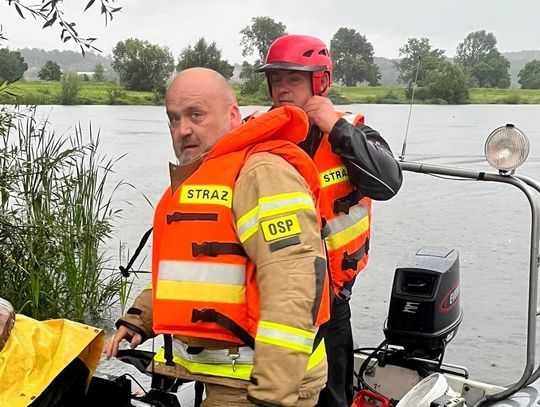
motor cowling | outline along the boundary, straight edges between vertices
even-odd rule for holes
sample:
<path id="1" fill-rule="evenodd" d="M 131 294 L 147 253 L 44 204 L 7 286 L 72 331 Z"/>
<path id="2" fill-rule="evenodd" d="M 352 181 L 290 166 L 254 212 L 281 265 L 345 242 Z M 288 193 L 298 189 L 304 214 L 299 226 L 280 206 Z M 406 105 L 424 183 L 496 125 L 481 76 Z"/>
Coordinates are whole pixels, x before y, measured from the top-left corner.
<path id="1" fill-rule="evenodd" d="M 402 346 L 407 354 L 414 356 L 435 359 L 443 353 L 446 343 L 454 337 L 463 316 L 460 301 L 459 255 L 456 250 L 438 247 L 424 247 L 401 261 L 395 271 L 388 316 L 384 329 L 384 334 L 390 345 Z"/>

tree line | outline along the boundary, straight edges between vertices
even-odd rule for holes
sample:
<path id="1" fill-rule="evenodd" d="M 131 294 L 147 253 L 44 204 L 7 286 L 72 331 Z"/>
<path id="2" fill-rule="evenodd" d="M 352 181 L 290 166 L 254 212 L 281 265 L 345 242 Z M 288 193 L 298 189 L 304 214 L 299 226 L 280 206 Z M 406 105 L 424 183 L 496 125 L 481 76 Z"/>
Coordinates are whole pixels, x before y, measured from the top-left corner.
<path id="1" fill-rule="evenodd" d="M 437 99 L 449 103 L 462 103 L 468 100 L 468 89 L 472 87 L 493 88 L 506 88 L 510 86 L 509 61 L 498 51 L 496 38 L 493 33 L 482 30 L 468 34 L 456 49 L 456 56 L 452 59 L 445 56 L 445 50 L 434 48 L 428 38 L 410 38 L 399 50 L 399 58 L 393 62 L 399 74 L 398 81 L 407 88 L 409 96 L 415 88 L 415 98 L 420 99 Z M 176 62 L 169 49 L 143 40 L 131 38 L 118 42 L 112 51 L 112 66 L 124 88 L 129 90 L 152 91 L 164 95 L 167 80 L 176 71 L 197 66 L 202 66 L 214 69 L 229 79 L 233 74 L 233 65 L 223 58 L 216 42 L 209 42 L 202 36 L 194 45 L 190 44 L 181 51 Z M 343 86 L 380 86 L 381 76 L 379 68 L 374 61 L 374 48 L 366 36 L 351 28 L 341 27 L 334 34 L 328 46 L 334 62 L 333 82 Z M 242 82 L 240 92 L 244 95 L 256 95 L 263 99 L 267 93 L 264 76 L 254 70 L 263 63 L 271 43 L 277 38 L 288 33 L 285 25 L 269 17 L 253 17 L 251 23 L 240 31 L 243 57 L 256 56 L 256 61 L 252 64 L 246 61 L 242 63 L 240 78 Z M 28 67 L 18 51 L 11 51 L 6 48 L 0 51 L 0 81 L 12 81 L 20 78 Z M 527 63 L 518 75 L 518 82 L 523 89 L 540 89 L 540 61 L 535 59 Z M 61 75 L 60 68 L 56 62 L 48 60 L 37 75 L 42 80 L 60 80 Z M 97 63 L 92 80 L 103 80 L 103 66 Z"/>

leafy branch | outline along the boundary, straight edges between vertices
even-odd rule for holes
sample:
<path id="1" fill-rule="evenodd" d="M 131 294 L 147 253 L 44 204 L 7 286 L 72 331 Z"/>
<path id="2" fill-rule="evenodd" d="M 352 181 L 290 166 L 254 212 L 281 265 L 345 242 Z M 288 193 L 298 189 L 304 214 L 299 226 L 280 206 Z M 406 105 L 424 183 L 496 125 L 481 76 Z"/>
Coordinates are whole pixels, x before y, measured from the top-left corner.
<path id="1" fill-rule="evenodd" d="M 84 56 L 85 50 L 92 50 L 101 51 L 92 44 L 97 38 L 81 36 L 75 27 L 77 23 L 67 21 L 61 6 L 64 0 L 42 0 L 41 4 L 27 5 L 20 0 L 6 0 L 9 6 L 13 6 L 21 18 L 25 19 L 29 15 L 35 19 L 44 21 L 43 29 L 57 25 L 61 30 L 60 38 L 64 43 L 68 41 L 74 41 L 80 48 Z M 100 14 L 104 16 L 106 26 L 112 20 L 114 15 L 123 8 L 121 7 L 115 7 L 115 0 L 99 0 L 98 5 L 100 4 Z M 96 0 L 89 0 L 84 9 L 84 12 L 93 7 Z M 5 40 L 6 38 L 0 27 L 0 41 Z"/>

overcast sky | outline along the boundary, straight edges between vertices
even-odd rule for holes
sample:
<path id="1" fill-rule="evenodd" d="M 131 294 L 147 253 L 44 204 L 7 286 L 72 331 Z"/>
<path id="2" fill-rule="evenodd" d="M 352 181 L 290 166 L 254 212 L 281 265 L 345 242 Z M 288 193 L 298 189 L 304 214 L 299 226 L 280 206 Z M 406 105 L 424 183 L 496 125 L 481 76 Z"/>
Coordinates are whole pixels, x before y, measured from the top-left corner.
<path id="1" fill-rule="evenodd" d="M 428 37 L 432 46 L 446 50 L 446 56 L 454 56 L 457 44 L 470 32 L 484 29 L 495 34 L 500 52 L 540 49 L 540 0 L 376 0 L 372 1 L 354 0 L 119 0 L 115 3 L 124 8 L 106 28 L 99 12 L 99 1 L 85 13 L 81 13 L 87 1 L 70 0 L 65 2 L 66 20 L 76 21 L 80 35 L 99 38 L 94 44 L 108 55 L 116 43 L 129 37 L 143 39 L 169 48 L 176 58 L 184 47 L 193 43 L 203 35 L 207 41 L 215 41 L 222 52 L 222 56 L 230 62 L 242 63 L 239 31 L 250 23 L 253 16 L 268 16 L 286 25 L 287 32 L 314 35 L 328 43 L 338 28 L 343 27 L 355 29 L 372 43 L 376 56 L 398 58 L 398 49 L 411 37 Z M 68 49 L 77 50 L 76 46 L 59 42 L 59 28 L 42 30 L 31 17 L 21 21 L 13 7 L 7 7 L 7 0 L 0 0 L 0 23 L 9 39 L 8 46 L 12 49 L 21 48 Z M 37 3 L 32 0 L 28 4 Z"/>

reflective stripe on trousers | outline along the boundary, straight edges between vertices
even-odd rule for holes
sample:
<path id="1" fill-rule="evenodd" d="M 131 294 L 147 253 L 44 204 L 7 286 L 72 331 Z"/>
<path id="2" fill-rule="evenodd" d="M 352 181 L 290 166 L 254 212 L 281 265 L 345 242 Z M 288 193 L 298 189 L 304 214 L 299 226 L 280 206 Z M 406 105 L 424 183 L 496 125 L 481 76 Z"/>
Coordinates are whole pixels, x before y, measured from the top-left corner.
<path id="1" fill-rule="evenodd" d="M 189 360 L 184 359 L 181 355 L 176 354 L 176 348 L 174 344 L 177 341 L 181 343 L 180 347 L 186 347 L 181 341 L 174 339 L 173 344 L 174 353 L 173 362 L 182 366 L 192 374 L 204 374 L 213 376 L 224 377 L 249 381 L 253 367 L 253 353 L 249 362 L 240 361 L 240 358 L 246 360 L 248 356 L 248 351 L 243 358 L 242 353 L 244 347 L 240 347 L 240 357 L 237 361 L 234 370 L 228 349 L 210 350 L 204 350 L 200 353 L 196 355 L 189 355 Z M 324 343 L 323 339 L 308 360 L 307 371 L 311 370 L 326 358 L 326 353 Z M 154 356 L 154 361 L 164 364 L 166 361 L 164 355 L 164 349 L 160 348 L 159 352 Z M 222 361 L 222 363 L 214 363 L 202 361 L 212 359 L 216 361 Z M 205 352 L 200 361 L 198 358 L 204 351 Z"/>

